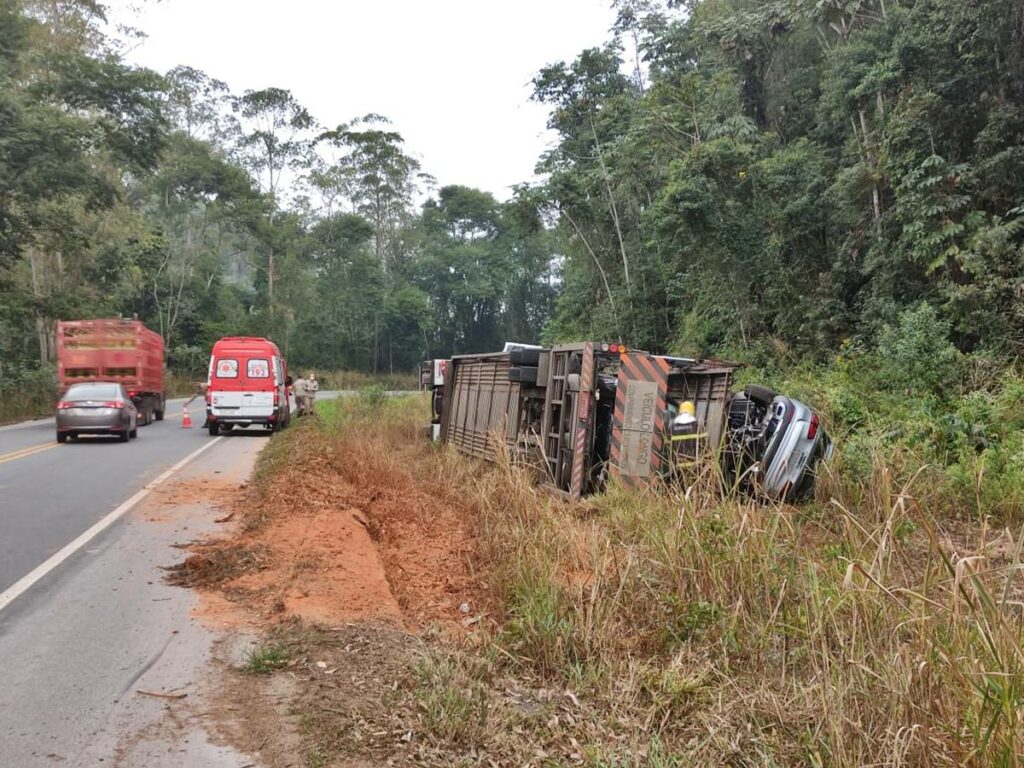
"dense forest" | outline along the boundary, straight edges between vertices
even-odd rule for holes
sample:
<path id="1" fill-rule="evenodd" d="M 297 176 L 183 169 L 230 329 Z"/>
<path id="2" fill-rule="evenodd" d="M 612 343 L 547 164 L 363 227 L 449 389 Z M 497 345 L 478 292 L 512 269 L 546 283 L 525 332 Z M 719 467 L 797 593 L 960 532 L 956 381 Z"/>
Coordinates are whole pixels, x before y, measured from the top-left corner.
<path id="1" fill-rule="evenodd" d="M 536 98 L 548 105 L 561 142 L 540 164 L 551 175 L 543 196 L 557 213 L 568 254 L 558 311 L 548 333 L 555 336 L 618 335 L 647 347 L 707 350 L 770 343 L 816 356 L 847 341 L 872 341 L 905 310 L 926 302 L 959 350 L 1018 354 L 1024 339 L 1024 8 L 1020 0 L 710 0 L 687 3 L 676 14 L 654 2 L 620 2 L 615 42 L 546 69 L 536 78 Z M 644 65 L 629 72 L 624 55 Z"/>
<path id="2" fill-rule="evenodd" d="M 5 385 L 46 380 L 55 357 L 54 331 L 57 320 L 105 316 L 137 316 L 164 336 L 171 366 L 190 376 L 204 372 L 210 344 L 222 334 L 266 334 L 279 341 L 294 362 L 323 368 L 374 371 L 410 370 L 424 356 L 459 349 L 491 348 L 506 337 L 535 340 L 551 311 L 556 279 L 552 269 L 554 236 L 527 195 L 500 202 L 487 192 L 458 185 L 437 187 L 384 116 L 368 115 L 339 126 L 323 126 L 286 89 L 275 87 L 235 94 L 211 75 L 183 66 L 161 75 L 125 64 L 101 4 L 86 0 L 3 0 L 0 7 L 0 367 Z"/>
<path id="3" fill-rule="evenodd" d="M 281 86 L 235 94 L 214 76 L 183 66 L 163 74 L 128 66 L 96 0 L 1 0 L 0 41 L 0 362 L 7 385 L 51 364 L 57 319 L 136 315 L 164 335 L 173 367 L 201 371 L 210 342 L 226 333 L 270 334 L 301 365 L 370 371 L 408 370 L 423 357 L 492 348 L 508 338 L 524 341 L 604 337 L 659 351 L 733 354 L 760 364 L 784 358 L 825 360 L 838 350 L 889 348 L 901 371 L 925 354 L 924 379 L 935 378 L 932 365 L 968 353 L 1006 362 L 1024 344 L 1024 4 L 1019 0 L 616 0 L 608 44 L 538 70 L 533 97 L 548 107 L 556 145 L 538 161 L 539 181 L 521 186 L 508 201 L 463 185 L 438 186 L 385 117 L 373 114 L 325 127 Z"/>

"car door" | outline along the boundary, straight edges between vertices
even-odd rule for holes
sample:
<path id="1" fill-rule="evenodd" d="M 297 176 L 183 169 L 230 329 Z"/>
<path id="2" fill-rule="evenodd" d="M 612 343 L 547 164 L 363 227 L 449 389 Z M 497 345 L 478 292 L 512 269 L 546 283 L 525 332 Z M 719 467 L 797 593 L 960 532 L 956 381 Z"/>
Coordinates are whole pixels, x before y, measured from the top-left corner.
<path id="1" fill-rule="evenodd" d="M 285 369 L 281 358 L 275 356 L 273 360 L 275 383 L 275 387 L 278 394 L 278 402 L 281 403 L 280 417 L 285 420 L 290 412 L 290 407 Z"/>
<path id="2" fill-rule="evenodd" d="M 238 415 L 243 403 L 241 380 L 241 367 L 244 363 L 237 354 L 223 356 L 214 360 L 211 366 L 210 393 L 210 403 L 213 414 L 217 416 L 231 416 Z"/>
<path id="3" fill-rule="evenodd" d="M 244 366 L 240 371 L 241 402 L 239 412 L 239 416 L 258 418 L 265 418 L 271 416 L 274 411 L 274 374 L 271 356 L 255 355 L 244 359 Z"/>

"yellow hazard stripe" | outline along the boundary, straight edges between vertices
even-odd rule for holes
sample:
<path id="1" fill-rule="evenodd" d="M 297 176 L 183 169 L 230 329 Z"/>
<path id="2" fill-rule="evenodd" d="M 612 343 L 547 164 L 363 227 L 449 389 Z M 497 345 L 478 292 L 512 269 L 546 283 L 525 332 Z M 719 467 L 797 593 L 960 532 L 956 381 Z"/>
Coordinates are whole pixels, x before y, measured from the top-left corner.
<path id="1" fill-rule="evenodd" d="M 47 443 L 34 446 L 9 453 L 0 455 L 0 464 L 6 463 L 12 461 L 30 456 L 57 447 L 58 443 Z"/>

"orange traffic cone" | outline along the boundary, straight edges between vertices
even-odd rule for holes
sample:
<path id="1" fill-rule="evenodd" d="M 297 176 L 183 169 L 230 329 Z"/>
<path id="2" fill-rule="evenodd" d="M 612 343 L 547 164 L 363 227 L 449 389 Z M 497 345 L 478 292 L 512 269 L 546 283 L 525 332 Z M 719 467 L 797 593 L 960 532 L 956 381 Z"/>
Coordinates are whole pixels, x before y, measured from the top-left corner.
<path id="1" fill-rule="evenodd" d="M 183 407 L 182 418 L 182 428 L 191 428 L 192 424 L 189 413 L 187 407 Z"/>

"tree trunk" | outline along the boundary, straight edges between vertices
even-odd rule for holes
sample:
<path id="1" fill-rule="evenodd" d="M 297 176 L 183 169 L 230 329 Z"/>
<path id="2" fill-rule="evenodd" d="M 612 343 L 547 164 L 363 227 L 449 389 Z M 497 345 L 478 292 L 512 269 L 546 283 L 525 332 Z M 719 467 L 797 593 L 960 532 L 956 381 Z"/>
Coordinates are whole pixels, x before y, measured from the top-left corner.
<path id="1" fill-rule="evenodd" d="M 41 364 L 53 363 L 56 358 L 55 326 L 51 318 L 46 317 L 41 308 L 37 305 L 34 318 L 39 350 L 39 359 Z M 28 253 L 31 272 L 33 295 L 35 299 L 42 300 L 47 296 L 45 267 L 42 254 L 34 248 L 30 248 Z"/>
<path id="2" fill-rule="evenodd" d="M 605 163 L 595 128 L 592 121 L 592 132 L 595 142 L 595 148 L 609 199 L 609 204 L 613 219 L 622 258 L 627 294 L 631 293 L 631 286 L 627 253 L 622 232 L 617 208 L 610 183 L 610 176 Z"/>
<path id="3" fill-rule="evenodd" d="M 268 287 L 268 304 L 270 318 L 274 318 L 274 247 L 272 243 L 269 248 L 267 273 Z M 277 205 L 273 185 L 271 186 L 271 198 L 272 206 L 268 216 L 268 220 L 270 228 L 270 237 L 273 238 L 274 215 L 273 205 Z"/>
<path id="4" fill-rule="evenodd" d="M 271 246 L 268 257 L 268 293 L 269 311 L 270 317 L 274 317 L 274 251 L 272 246 Z"/>

